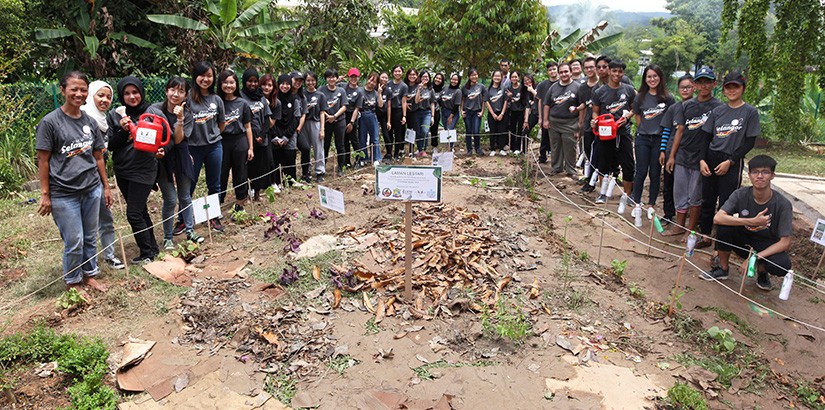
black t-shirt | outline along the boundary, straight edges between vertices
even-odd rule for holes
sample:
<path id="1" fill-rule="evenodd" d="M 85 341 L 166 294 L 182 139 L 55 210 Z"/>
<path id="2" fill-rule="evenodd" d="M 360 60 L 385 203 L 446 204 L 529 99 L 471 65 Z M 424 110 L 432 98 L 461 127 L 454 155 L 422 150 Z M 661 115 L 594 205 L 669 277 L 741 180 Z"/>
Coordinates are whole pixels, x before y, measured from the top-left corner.
<path id="1" fill-rule="evenodd" d="M 324 95 L 326 104 L 326 111 L 328 115 L 333 116 L 343 107 L 348 106 L 348 96 L 342 87 L 336 87 L 335 90 L 331 90 L 326 86 L 318 90 Z M 341 114 L 336 121 L 346 121 L 345 114 Z"/>
<path id="2" fill-rule="evenodd" d="M 592 105 L 600 107 L 600 115 L 608 114 L 612 114 L 616 121 L 622 116 L 624 111 L 631 111 L 632 105 L 636 95 L 635 91 L 631 85 L 620 83 L 618 87 L 614 89 L 607 85 L 602 86 L 595 90 L 592 97 Z M 628 120 L 619 132 L 629 133 L 630 129 L 630 121 Z"/>
<path id="3" fill-rule="evenodd" d="M 675 103 L 674 98 L 670 95 L 666 96 L 665 101 L 660 102 L 657 96 L 647 93 L 636 98 L 633 105 L 633 110 L 634 114 L 640 115 L 641 119 L 639 124 L 637 124 L 637 133 L 644 135 L 661 135 L 661 118 L 665 113 L 669 107 Z"/>
<path id="4" fill-rule="evenodd" d="M 511 85 L 507 88 L 510 93 L 508 108 L 511 111 L 524 111 L 527 106 L 527 100 L 525 95 L 522 95 L 521 91 L 522 87 L 515 88 Z"/>
<path id="5" fill-rule="evenodd" d="M 435 101 L 435 96 L 432 88 L 426 87 L 420 87 L 420 95 L 417 88 L 413 88 L 411 91 L 412 97 L 410 100 L 413 105 L 413 111 L 424 110 L 430 110 L 432 105 Z M 419 97 L 419 102 L 415 104 L 416 97 L 417 93 Z"/>
<path id="6" fill-rule="evenodd" d="M 536 88 L 537 94 L 537 99 L 542 102 L 544 101 L 547 93 L 551 85 L 558 82 L 547 79 L 538 84 Z"/>
<path id="7" fill-rule="evenodd" d="M 415 99 L 417 87 L 417 85 L 407 85 L 407 91 L 405 96 L 407 105 L 408 106 L 407 110 L 408 114 L 417 110 L 418 110 L 420 105 L 415 103 Z"/>
<path id="8" fill-rule="evenodd" d="M 668 153 L 671 151 L 676 131 L 676 117 L 683 108 L 682 102 L 671 104 L 661 117 L 660 126 L 663 132 L 666 127 L 670 132 L 667 142 L 665 152 Z M 663 133 L 663 140 L 664 138 L 664 132 Z"/>
<path id="9" fill-rule="evenodd" d="M 589 123 L 589 121 L 592 117 L 592 98 L 593 94 L 601 85 L 598 81 L 592 86 L 588 85 L 585 77 L 585 81 L 580 85 L 579 90 L 580 97 L 581 101 L 585 104 L 585 123 Z M 592 130 L 588 125 L 584 130 Z"/>
<path id="10" fill-rule="evenodd" d="M 487 90 L 486 100 L 489 104 L 493 112 L 497 114 L 501 113 L 504 107 L 505 102 L 507 101 L 507 97 L 504 90 L 500 87 L 490 86 Z"/>
<path id="11" fill-rule="evenodd" d="M 247 102 L 252 113 L 251 126 L 253 137 L 263 136 L 269 128 L 269 120 L 272 114 L 271 110 L 267 101 L 264 97 L 257 99 L 250 98 L 246 94 L 242 92 L 240 97 Z"/>
<path id="12" fill-rule="evenodd" d="M 461 88 L 464 107 L 464 111 L 482 111 L 483 103 L 486 99 L 487 89 L 482 83 L 477 83 L 468 88 L 465 86 Z"/>
<path id="13" fill-rule="evenodd" d="M 773 241 L 777 241 L 782 237 L 791 236 L 792 230 L 793 210 L 790 201 L 777 191 L 772 189 L 772 197 L 764 204 L 757 204 L 753 196 L 753 187 L 742 187 L 733 192 L 725 203 L 721 208 L 730 215 L 739 214 L 739 218 L 751 218 L 766 209 L 768 209 L 767 215 L 771 216 L 771 223 L 766 227 L 755 228 L 746 226 L 744 228 L 752 235 L 761 238 Z"/>
<path id="14" fill-rule="evenodd" d="M 703 126 L 703 130 L 714 135 L 713 136 L 708 150 L 722 152 L 730 156 L 743 144 L 746 138 L 754 138 L 760 135 L 761 132 L 758 111 L 752 106 L 746 103 L 741 106 L 736 108 L 732 108 L 726 104 L 720 105 L 713 109 L 706 122 Z"/>
<path id="15" fill-rule="evenodd" d="M 376 110 L 378 105 L 378 92 L 374 89 L 370 91 L 366 90 L 363 86 L 359 90 L 357 98 L 356 105 L 360 112 L 372 112 Z"/>
<path id="16" fill-rule="evenodd" d="M 543 105 L 550 106 L 549 116 L 554 118 L 567 119 L 578 117 L 578 113 L 570 110 L 571 107 L 577 107 L 581 102 L 581 97 L 579 93 L 580 83 L 572 81 L 568 85 L 563 85 L 559 82 L 553 83 L 544 98 Z"/>
<path id="17" fill-rule="evenodd" d="M 346 111 L 351 113 L 355 110 L 359 92 L 360 87 L 353 88 L 348 84 L 344 87 L 344 91 L 346 95 L 347 101 L 346 100 L 347 107 Z M 351 119 L 348 115 L 347 122 Z"/>
<path id="18" fill-rule="evenodd" d="M 722 103 L 715 98 L 701 103 L 696 97 L 680 104 L 683 108 L 675 113 L 674 119 L 674 123 L 685 126 L 675 159 L 677 164 L 692 169 L 699 169 L 699 163 L 701 159 L 701 154 L 707 146 L 708 141 L 702 129 L 709 117 L 711 112 Z"/>
<path id="19" fill-rule="evenodd" d="M 316 89 L 314 92 L 310 92 L 304 89 L 304 97 L 306 101 L 306 121 L 320 121 L 320 114 L 322 110 L 327 108 L 327 104 L 325 96 L 320 90 Z"/>
<path id="20" fill-rule="evenodd" d="M 462 94 L 460 88 L 445 88 L 442 93 L 440 103 L 442 109 L 444 114 L 442 114 L 448 116 L 451 114 L 457 114 L 461 104 L 461 100 Z"/>
<path id="21" fill-rule="evenodd" d="M 233 100 L 224 100 L 225 116 L 225 127 L 222 133 L 223 136 L 245 134 L 246 130 L 246 124 L 250 123 L 252 118 L 251 110 L 247 101 L 241 98 L 236 98 Z"/>
<path id="22" fill-rule="evenodd" d="M 101 183 L 93 151 L 102 151 L 104 147 L 103 137 L 96 122 L 83 111 L 77 120 L 65 114 L 59 107 L 42 118 L 36 128 L 36 150 L 49 151 L 51 155 L 49 162 L 49 188 L 52 197 L 60 197 L 82 192 L 95 187 Z"/>
<path id="23" fill-rule="evenodd" d="M 391 106 L 393 110 L 402 107 L 402 99 L 406 96 L 408 92 L 408 88 L 407 84 L 402 81 L 397 84 L 393 81 L 391 81 L 386 84 L 385 89 L 391 97 Z"/>

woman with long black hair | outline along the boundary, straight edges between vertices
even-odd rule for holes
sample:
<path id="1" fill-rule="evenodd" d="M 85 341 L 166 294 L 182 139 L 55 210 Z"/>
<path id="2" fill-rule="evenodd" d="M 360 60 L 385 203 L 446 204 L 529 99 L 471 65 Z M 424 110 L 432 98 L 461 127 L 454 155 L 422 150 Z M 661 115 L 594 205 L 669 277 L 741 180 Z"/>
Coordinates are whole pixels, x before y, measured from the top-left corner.
<path id="1" fill-rule="evenodd" d="M 460 115 L 462 99 L 461 84 L 461 76 L 457 73 L 453 73 L 450 77 L 449 86 L 443 89 L 439 103 L 441 107 L 441 120 L 443 128 L 448 131 L 456 129 L 456 125 Z M 450 143 L 451 151 L 454 147 L 454 143 Z"/>
<path id="2" fill-rule="evenodd" d="M 524 124 L 527 120 L 525 113 L 528 105 L 526 104 L 527 96 L 523 91 L 518 72 L 514 70 L 509 73 L 510 83 L 506 92 L 508 97 L 509 113 L 508 112 L 509 119 L 508 130 L 510 134 L 509 139 L 508 147 L 516 156 L 524 151 Z"/>
<path id="3" fill-rule="evenodd" d="M 387 87 L 389 83 L 389 75 L 386 71 L 382 71 L 379 75 L 378 79 L 379 79 L 378 85 L 382 90 L 382 98 L 384 102 L 383 106 L 377 109 L 377 116 L 386 152 L 387 153 L 382 157 L 387 160 L 392 159 L 392 149 L 394 138 L 391 130 L 390 117 L 392 116 L 390 100 L 391 97 L 389 89 Z"/>
<path id="4" fill-rule="evenodd" d="M 220 193 L 221 188 L 221 164 L 223 156 L 221 140 L 225 122 L 225 111 L 223 102 L 220 97 L 215 94 L 215 81 L 217 74 L 215 67 L 209 62 L 200 62 L 194 66 L 192 73 L 193 87 L 186 104 L 193 114 L 194 124 L 189 143 L 196 178 L 199 178 L 201 168 L 205 166 L 207 190 L 209 195 Z M 224 228 L 218 218 L 214 218 L 209 221 L 211 229 L 222 232 Z M 189 191 L 194 193 L 196 182 Z"/>
<path id="5" fill-rule="evenodd" d="M 431 81 L 431 74 L 427 71 L 422 71 L 419 77 L 419 81 L 414 100 L 415 105 L 416 123 L 416 135 L 417 157 L 427 157 L 426 151 L 430 127 L 434 114 L 435 100 L 433 94 Z"/>
<path id="6" fill-rule="evenodd" d="M 296 168 L 297 146 L 297 129 L 300 117 L 302 116 L 301 105 L 296 94 L 292 93 L 292 76 L 283 74 L 278 77 L 278 90 L 277 97 L 281 112 L 272 129 L 272 136 L 273 152 L 276 169 L 281 168 L 274 173 L 275 184 L 279 186 L 285 183 L 281 176 L 283 174 L 290 178 L 293 183 L 297 176 Z"/>
<path id="7" fill-rule="evenodd" d="M 500 150 L 499 154 L 503 156 L 507 154 L 506 150 L 509 149 L 508 120 L 506 116 L 508 111 L 508 101 L 506 97 L 505 91 L 501 86 L 503 78 L 503 73 L 499 70 L 495 70 L 492 75 L 491 84 L 488 88 L 485 103 L 488 113 L 487 119 L 489 127 L 491 156 L 496 156 L 496 150 Z"/>
<path id="8" fill-rule="evenodd" d="M 325 153 L 324 149 L 325 119 L 327 105 L 325 95 L 317 89 L 317 75 L 310 71 L 305 74 L 305 80 L 306 86 L 303 93 L 305 108 L 305 122 L 302 131 L 305 139 L 314 153 L 314 168 L 315 178 L 317 182 L 323 182 L 325 175 Z M 302 166 L 304 161 L 302 153 Z"/>
<path id="9" fill-rule="evenodd" d="M 246 100 L 240 98 L 239 84 L 238 78 L 234 71 L 228 69 L 222 71 L 218 78 L 218 94 L 223 101 L 225 109 L 225 126 L 221 134 L 222 138 L 221 142 L 223 154 L 221 173 L 221 192 L 218 199 L 222 204 L 229 189 L 229 174 L 231 170 L 235 197 L 234 211 L 242 211 L 248 196 L 249 189 L 247 171 L 248 162 L 254 158 L 252 126 L 252 112 Z"/>
<path id="10" fill-rule="evenodd" d="M 523 128 L 524 139 L 523 140 L 522 152 L 526 152 L 532 130 L 538 123 L 540 105 L 534 76 L 530 74 L 524 74 L 522 82 L 522 95 L 526 98 L 525 105 L 526 107 Z"/>
<path id="11" fill-rule="evenodd" d="M 36 145 L 41 196 L 38 214 L 45 216 L 51 213 L 60 233 L 64 245 L 62 261 L 63 269 L 63 279 L 67 288 L 80 288 L 84 283 L 99 291 L 105 291 L 106 287 L 95 280 L 99 270 L 95 256 L 97 239 L 99 208 L 103 196 L 106 207 L 111 206 L 112 199 L 103 158 L 104 140 L 95 121 L 80 110 L 88 95 L 89 81 L 85 74 L 74 70 L 64 75 L 60 81 L 60 91 L 65 100 L 62 106 L 48 114 L 38 123 L 36 130 Z"/>
<path id="12" fill-rule="evenodd" d="M 468 78 L 467 82 L 462 89 L 462 102 L 461 109 L 465 125 L 467 156 L 472 155 L 474 148 L 476 155 L 482 156 L 484 153 L 480 146 L 480 129 L 487 92 L 487 88 L 478 82 L 479 75 L 478 70 L 471 67 L 468 71 Z"/>
<path id="13" fill-rule="evenodd" d="M 432 121 L 429 132 L 430 132 L 431 144 L 433 147 L 437 147 L 440 143 L 438 136 L 439 126 L 441 123 L 441 98 L 445 88 L 445 79 L 444 74 L 439 72 L 433 75 L 432 85 L 434 108 L 432 117 Z"/>
<path id="14" fill-rule="evenodd" d="M 359 117 L 359 143 L 361 147 L 361 151 L 365 159 L 368 163 L 379 162 L 382 158 L 379 137 L 379 127 L 376 110 L 384 105 L 383 98 L 383 89 L 379 84 L 378 73 L 372 72 L 367 75 L 367 80 L 364 86 L 359 89 L 358 99 L 356 103 L 356 113 Z"/>
<path id="15" fill-rule="evenodd" d="M 392 70 L 393 80 L 387 83 L 386 88 L 390 110 L 390 130 L 393 137 L 393 148 L 392 153 L 388 153 L 387 157 L 392 158 L 399 159 L 403 156 L 404 148 L 406 116 L 408 107 L 406 103 L 406 96 L 408 93 L 408 86 L 402 79 L 404 71 L 402 65 L 395 65 Z"/>
<path id="16" fill-rule="evenodd" d="M 419 109 L 419 105 L 415 103 L 415 97 L 419 84 L 419 73 L 414 67 L 407 70 L 405 77 L 405 83 L 407 87 L 407 93 L 405 97 L 405 103 L 407 108 L 406 113 L 403 119 L 405 122 L 407 130 L 413 130 L 417 136 L 418 131 L 417 120 L 417 112 Z M 409 155 L 412 155 L 414 149 L 416 148 L 411 144 L 403 144 L 409 146 Z"/>
<path id="17" fill-rule="evenodd" d="M 265 94 L 262 89 L 258 71 L 254 68 L 249 68 L 244 71 L 242 79 L 243 85 L 241 96 L 249 105 L 252 115 L 251 125 L 253 140 L 253 159 L 247 163 L 247 172 L 254 195 L 253 199 L 257 201 L 260 197 L 260 191 L 264 190 L 270 185 L 271 177 L 265 177 L 270 170 L 272 159 L 268 134 L 271 123 L 272 112 Z M 269 93 L 272 94 L 271 82 L 271 75 L 268 82 Z"/>
<path id="18" fill-rule="evenodd" d="M 175 208 L 178 204 L 184 224 L 181 232 L 187 232 L 187 239 L 196 243 L 201 243 L 205 239 L 194 231 L 194 212 L 190 190 L 196 179 L 189 149 L 188 139 L 191 135 L 193 127 L 193 115 L 185 106 L 186 97 L 190 90 L 189 84 L 183 77 L 171 77 L 165 85 L 165 101 L 151 105 L 150 110 L 161 112 L 169 123 L 172 134 L 169 145 L 164 148 L 165 154 L 159 162 L 157 180 L 163 199 L 163 204 L 162 208 L 164 249 L 173 248 L 174 222 L 173 216 Z"/>
<path id="19" fill-rule="evenodd" d="M 150 105 L 145 99 L 144 87 L 141 81 L 133 76 L 125 76 L 117 85 L 118 96 L 121 106 L 109 113 L 107 120 L 109 125 L 108 132 L 108 147 L 111 152 L 117 184 L 126 202 L 126 215 L 140 253 L 131 262 L 135 264 L 149 262 L 155 258 L 159 252 L 147 203 L 148 197 L 154 187 L 158 170 L 157 158 L 162 158 L 165 154 L 165 149 L 161 146 L 156 153 L 136 150 L 130 131 L 130 126 L 137 123 L 141 115 L 149 111 Z M 161 115 L 163 113 L 152 110 L 154 114 Z"/>
<path id="20" fill-rule="evenodd" d="M 662 117 L 669 107 L 674 104 L 675 100 L 665 87 L 665 79 L 662 69 L 653 63 L 643 69 L 643 81 L 633 105 L 637 126 L 637 133 L 635 141 L 635 153 L 636 165 L 633 184 L 632 199 L 637 204 L 641 202 L 645 179 L 649 176 L 650 180 L 648 206 L 653 207 L 660 190 L 661 165 L 658 161 L 662 135 L 660 124 Z"/>

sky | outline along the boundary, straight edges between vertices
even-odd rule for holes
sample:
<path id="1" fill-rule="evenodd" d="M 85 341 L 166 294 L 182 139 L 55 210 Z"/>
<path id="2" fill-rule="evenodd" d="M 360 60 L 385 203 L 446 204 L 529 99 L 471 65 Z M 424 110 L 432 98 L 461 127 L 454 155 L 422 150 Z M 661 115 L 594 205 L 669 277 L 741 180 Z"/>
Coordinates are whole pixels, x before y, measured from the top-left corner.
<path id="1" fill-rule="evenodd" d="M 599 5 L 604 5 L 614 10 L 619 10 L 635 12 L 668 12 L 665 8 L 666 0 L 586 0 Z M 550 6 L 570 4 L 578 3 L 585 0 L 543 0 L 543 3 Z"/>

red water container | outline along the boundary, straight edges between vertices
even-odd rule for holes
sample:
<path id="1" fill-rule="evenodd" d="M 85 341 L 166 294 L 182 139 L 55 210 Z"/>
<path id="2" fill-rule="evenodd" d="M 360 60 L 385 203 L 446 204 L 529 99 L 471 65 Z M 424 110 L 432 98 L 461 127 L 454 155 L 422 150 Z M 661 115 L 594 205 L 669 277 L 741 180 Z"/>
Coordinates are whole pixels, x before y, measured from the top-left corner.
<path id="1" fill-rule="evenodd" d="M 140 116 L 137 125 L 130 123 L 129 127 L 131 136 L 134 142 L 134 147 L 136 150 L 153 153 L 157 153 L 160 148 L 168 145 L 171 139 L 172 132 L 166 118 L 153 114 L 145 113 Z"/>
<path id="2" fill-rule="evenodd" d="M 593 133 L 601 140 L 605 141 L 614 140 L 616 137 L 619 126 L 612 114 L 604 114 L 596 117 L 596 125 L 593 129 Z"/>

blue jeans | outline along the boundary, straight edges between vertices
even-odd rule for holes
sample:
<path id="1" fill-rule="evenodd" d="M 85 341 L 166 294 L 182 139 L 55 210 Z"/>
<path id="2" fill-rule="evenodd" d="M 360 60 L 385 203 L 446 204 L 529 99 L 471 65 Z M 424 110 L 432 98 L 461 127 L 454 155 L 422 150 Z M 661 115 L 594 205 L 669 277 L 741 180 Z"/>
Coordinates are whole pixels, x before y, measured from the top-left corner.
<path id="1" fill-rule="evenodd" d="M 163 200 L 162 210 L 163 226 L 163 236 L 164 240 L 172 240 L 175 221 L 174 215 L 176 205 L 180 204 L 181 214 L 187 233 L 193 231 L 194 221 L 194 217 L 193 210 L 191 205 L 192 201 L 190 191 L 193 181 L 181 173 L 175 175 L 175 183 L 168 180 L 165 167 L 160 164 L 158 178 L 157 182 L 161 192 Z"/>
<path id="2" fill-rule="evenodd" d="M 480 134 L 481 118 L 479 115 L 479 111 L 473 111 L 469 110 L 465 112 L 464 118 L 466 137 L 466 146 L 468 154 L 472 153 L 474 148 L 476 152 L 480 152 Z"/>
<path id="3" fill-rule="evenodd" d="M 105 205 L 105 199 L 101 194 L 101 200 L 99 216 L 99 228 L 98 230 L 102 249 L 103 247 L 102 254 L 104 260 L 110 260 L 115 257 L 114 248 L 115 238 L 115 234 L 113 216 L 110 209 Z"/>
<path id="4" fill-rule="evenodd" d="M 379 125 L 375 111 L 369 111 L 367 112 L 362 112 L 359 121 L 359 140 L 361 148 L 361 152 L 365 153 L 365 157 L 369 162 L 380 161 L 382 158 L 380 142 Z M 371 146 L 372 150 L 372 154 L 370 157 L 367 153 L 368 146 Z"/>
<path id="5" fill-rule="evenodd" d="M 432 112 L 428 109 L 424 109 L 416 111 L 416 123 L 417 127 L 416 132 L 416 145 L 419 152 L 426 150 L 428 143 L 429 132 L 432 120 Z"/>
<path id="6" fill-rule="evenodd" d="M 98 223 L 103 187 L 99 185 L 85 192 L 67 196 L 51 198 L 53 218 L 57 226 L 64 243 L 64 250 L 62 259 L 63 269 L 63 279 L 67 285 L 82 283 L 84 277 L 95 277 L 99 271 L 96 260 L 96 248 L 98 229 Z"/>
<path id="7" fill-rule="evenodd" d="M 442 126 L 443 126 L 445 130 L 454 130 L 456 126 L 459 116 L 458 114 L 454 115 L 452 121 L 448 121 L 448 119 L 450 115 L 450 113 L 446 112 L 442 112 L 441 119 Z"/>
<path id="8" fill-rule="evenodd" d="M 201 168 L 205 166 L 206 170 L 206 182 L 209 195 L 215 194 L 221 192 L 221 180 L 220 182 L 223 151 L 221 141 L 207 146 L 189 146 L 190 154 L 193 160 L 195 177 L 199 179 Z M 190 188 L 190 195 L 194 193 L 196 182 Z"/>
<path id="9" fill-rule="evenodd" d="M 638 134 L 635 140 L 635 152 L 636 164 L 633 184 L 632 198 L 635 203 L 640 203 L 644 186 L 645 179 L 648 175 L 650 180 L 648 205 L 654 205 L 660 190 L 660 186 L 661 166 L 659 162 L 659 150 L 661 142 L 661 135 L 650 135 Z"/>

